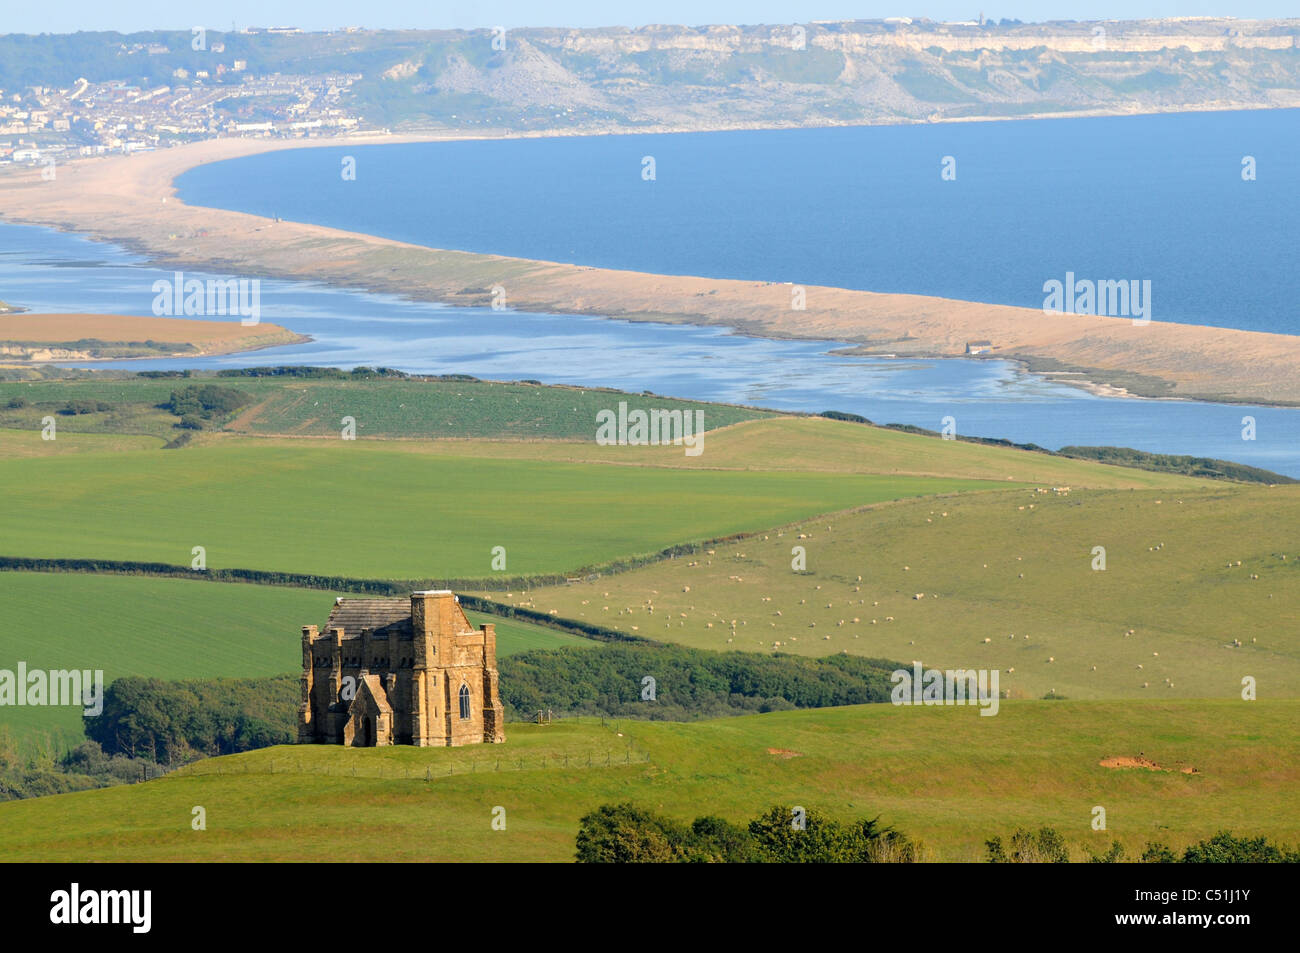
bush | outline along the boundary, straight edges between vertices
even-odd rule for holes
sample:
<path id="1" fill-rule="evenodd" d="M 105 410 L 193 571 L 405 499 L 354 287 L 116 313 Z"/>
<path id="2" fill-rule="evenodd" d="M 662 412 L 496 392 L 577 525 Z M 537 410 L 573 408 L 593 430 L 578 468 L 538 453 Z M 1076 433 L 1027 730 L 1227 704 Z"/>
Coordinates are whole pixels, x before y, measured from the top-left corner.
<path id="1" fill-rule="evenodd" d="M 7 409 L 22 409 L 30 406 L 30 402 L 26 398 L 19 396 L 8 399 L 6 405 Z"/>
<path id="2" fill-rule="evenodd" d="M 1061 835 L 1052 828 L 1043 827 L 1036 833 L 1020 828 L 1012 835 L 1009 852 L 1004 848 L 1001 837 L 995 837 L 985 842 L 989 863 L 1069 863 L 1069 851 Z"/>
<path id="3" fill-rule="evenodd" d="M 87 400 L 70 400 L 57 413 L 66 416 L 83 415 L 112 410 L 112 405 L 103 401 Z"/>
<path id="4" fill-rule="evenodd" d="M 899 832 L 879 824 L 877 819 L 864 819 L 845 826 L 814 809 L 802 814 L 803 826 L 796 826 L 792 808 L 777 805 L 742 827 L 715 816 L 698 817 L 689 827 L 629 803 L 603 806 L 581 818 L 576 844 L 579 863 L 652 863 L 675 862 L 734 863 L 820 863 L 915 862 L 920 848 Z"/>
<path id="5" fill-rule="evenodd" d="M 298 676 L 287 675 L 261 679 L 225 679 L 168 682 L 153 678 L 127 677 L 114 680 L 106 690 L 102 714 L 83 718 L 86 735 L 101 745 L 104 751 L 171 765 L 201 756 L 228 754 L 295 741 L 299 683 Z"/>
<path id="6" fill-rule="evenodd" d="M 159 406 L 184 420 L 188 417 L 209 420 L 232 413 L 251 402 L 252 398 L 242 391 L 232 388 L 211 384 L 205 385 L 190 385 L 179 391 L 173 391 L 168 401 Z"/>
<path id="7" fill-rule="evenodd" d="M 666 720 L 681 720 L 803 708 L 815 708 L 889 701 L 891 673 L 901 666 L 895 662 L 844 655 L 819 658 L 739 652 L 719 652 L 669 645 L 606 644 L 598 647 L 533 650 L 499 659 L 502 700 L 511 719 L 528 720 L 539 708 L 570 713 Z M 642 679 L 649 674 L 656 680 L 656 699 L 642 700 Z"/>

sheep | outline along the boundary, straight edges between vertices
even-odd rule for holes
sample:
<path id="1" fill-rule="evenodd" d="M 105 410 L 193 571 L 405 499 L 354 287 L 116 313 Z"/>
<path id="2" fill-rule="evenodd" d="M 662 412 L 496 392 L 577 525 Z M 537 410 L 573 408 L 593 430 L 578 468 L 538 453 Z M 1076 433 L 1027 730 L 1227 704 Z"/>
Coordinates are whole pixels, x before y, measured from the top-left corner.
<path id="1" fill-rule="evenodd" d="M 904 568 L 903 566 L 904 571 L 910 571 L 910 566 L 905 565 Z"/>
<path id="2" fill-rule="evenodd" d="M 1049 657 L 1047 660 L 1048 663 L 1052 663 L 1055 661 L 1054 657 Z"/>
<path id="3" fill-rule="evenodd" d="M 923 599 L 926 595 L 923 593 L 915 593 L 913 599 L 918 600 Z"/>
<path id="4" fill-rule="evenodd" d="M 987 637 L 986 636 L 983 640 L 983 644 L 987 644 L 991 643 L 991 638 Z"/>

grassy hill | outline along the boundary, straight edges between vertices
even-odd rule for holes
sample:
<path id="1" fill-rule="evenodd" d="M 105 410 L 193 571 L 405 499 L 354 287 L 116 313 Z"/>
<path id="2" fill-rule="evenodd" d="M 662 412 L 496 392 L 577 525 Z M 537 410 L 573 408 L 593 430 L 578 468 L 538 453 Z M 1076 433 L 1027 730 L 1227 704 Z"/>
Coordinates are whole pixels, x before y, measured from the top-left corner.
<path id="1" fill-rule="evenodd" d="M 10 572 L 0 575 L 0 588 L 5 624 L 0 629 L 0 667 L 13 670 L 20 659 L 31 669 L 103 669 L 106 683 L 124 675 L 147 675 L 166 679 L 265 676 L 301 670 L 300 628 L 305 624 L 324 624 L 334 596 L 322 591 L 139 577 Z M 83 740 L 80 708 L 18 706 L 0 706 L 0 728 L 9 728 L 24 745 L 46 737 L 58 748 Z M 501 656 L 537 648 L 592 644 L 580 638 L 521 622 L 470 612 L 471 623 L 496 622 Z"/>
<path id="2" fill-rule="evenodd" d="M 1300 524 L 1300 488 L 1204 485 L 1196 490 L 1076 490 L 1062 494 L 1024 489 L 903 502 L 801 524 L 703 552 L 584 583 L 514 593 L 514 601 L 531 608 L 661 640 L 705 648 L 822 655 L 841 652 L 924 662 L 939 667 L 997 668 L 1011 697 L 1040 697 L 1050 691 L 1073 698 L 1236 697 L 1244 675 L 1254 676 L 1268 696 L 1300 696 L 1300 548 L 1292 528 Z M 794 546 L 806 551 L 806 572 L 791 569 Z M 1096 545 L 1106 549 L 1106 571 L 1092 570 Z"/>
<path id="3" fill-rule="evenodd" d="M 232 388 L 246 395 L 252 403 L 225 425 L 226 430 L 263 435 L 339 437 L 344 416 L 355 418 L 357 439 L 481 438 L 533 440 L 594 440 L 596 414 L 602 409 L 617 409 L 620 399 L 642 409 L 701 410 L 706 431 L 772 415 L 744 408 L 624 393 L 612 390 L 470 380 L 433 380 L 358 376 L 335 372 L 338 377 L 302 378 L 288 376 L 228 377 L 199 372 L 188 378 L 143 378 L 115 372 L 66 378 L 0 381 L 0 427 L 39 432 L 41 416 L 56 412 L 70 401 L 95 401 L 112 405 L 107 411 L 59 419 L 65 432 L 137 433 L 174 437 L 177 418 L 158 408 L 173 392 L 194 384 Z M 9 406 L 15 399 L 25 406 Z"/>
<path id="4" fill-rule="evenodd" d="M 1300 837 L 1300 743 L 1294 730 L 1300 701 L 1259 701 L 1009 702 L 991 719 L 967 708 L 914 708 L 879 705 L 782 713 L 690 723 L 564 722 L 548 726 L 509 724 L 504 745 L 453 749 L 281 747 L 202 762 L 182 773 L 139 785 L 0 804 L 0 854 L 11 860 L 93 860 L 512 861 L 572 859 L 578 819 L 601 803 L 631 800 L 684 821 L 711 812 L 739 822 L 775 804 L 813 806 L 845 819 L 876 816 L 925 842 L 931 860 L 980 861 L 984 839 L 1022 827 L 1055 826 L 1080 860 L 1118 838 L 1135 854 L 1151 839 L 1181 846 L 1225 828 L 1295 843 Z M 1166 770 L 1104 768 L 1101 760 L 1141 754 Z M 1100 804 L 1107 811 L 1107 831 L 1091 831 L 1092 809 Z M 198 804 L 207 811 L 207 830 L 191 830 L 192 808 Z M 506 808 L 507 830 L 490 829 L 494 807 Z"/>
<path id="5" fill-rule="evenodd" d="M 424 454 L 378 442 L 318 441 L 275 442 L 230 439 L 178 451 L 97 453 L 0 460 L 0 481 L 6 488 L 5 555 L 99 557 L 189 564 L 193 546 L 205 546 L 208 566 L 403 578 L 490 577 L 493 546 L 505 546 L 509 574 L 560 572 L 695 539 L 706 539 L 899 497 L 987 488 L 987 481 L 793 472 L 730 472 L 600 466 Z"/>

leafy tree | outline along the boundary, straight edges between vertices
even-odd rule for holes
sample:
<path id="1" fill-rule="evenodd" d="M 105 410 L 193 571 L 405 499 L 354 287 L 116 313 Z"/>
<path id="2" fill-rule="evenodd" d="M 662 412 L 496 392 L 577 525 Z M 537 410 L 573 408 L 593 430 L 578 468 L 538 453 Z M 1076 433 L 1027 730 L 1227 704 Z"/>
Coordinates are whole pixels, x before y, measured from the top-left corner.
<path id="1" fill-rule="evenodd" d="M 1255 838 L 1237 837 L 1226 831 L 1219 831 L 1213 837 L 1188 847 L 1182 859 L 1182 863 L 1300 863 L 1300 850 L 1291 850 L 1286 847 L 1270 844 L 1264 836 Z"/>
<path id="2" fill-rule="evenodd" d="M 581 818 L 576 842 L 578 863 L 656 863 L 680 861 L 685 858 L 686 831 L 675 823 L 629 803 L 605 805 Z"/>

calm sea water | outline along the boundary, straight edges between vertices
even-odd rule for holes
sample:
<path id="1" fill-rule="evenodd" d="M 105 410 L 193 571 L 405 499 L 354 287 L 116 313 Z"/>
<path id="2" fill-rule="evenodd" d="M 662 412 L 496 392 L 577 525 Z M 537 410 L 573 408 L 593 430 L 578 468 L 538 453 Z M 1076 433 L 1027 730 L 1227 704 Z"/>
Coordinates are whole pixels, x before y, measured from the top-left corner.
<path id="1" fill-rule="evenodd" d="M 493 379 L 527 379 L 624 389 L 809 412 L 833 409 L 859 413 L 880 423 L 902 422 L 939 430 L 944 416 L 954 416 L 960 433 L 1032 442 L 1054 449 L 1067 444 L 1117 445 L 1238 460 L 1300 477 L 1300 411 L 1184 402 L 1105 399 L 1021 373 L 1008 362 L 948 360 L 900 361 L 833 356 L 839 342 L 775 341 L 738 336 L 719 329 L 632 323 L 592 318 L 446 307 L 304 283 L 266 280 L 261 285 L 262 319 L 314 337 L 309 344 L 214 358 L 117 362 L 133 369 L 215 368 L 287 363 L 327 366 L 383 365 L 421 373 L 466 373 Z M 0 224 L 0 285 L 4 299 L 38 311 L 149 314 L 154 280 L 172 278 L 121 248 L 45 229 Z M 1258 419 L 1258 439 L 1241 440 L 1241 418 L 1249 413 Z"/>
<path id="2" fill-rule="evenodd" d="M 193 169 L 177 182 L 184 201 L 355 230 L 431 246 L 651 272 L 823 285 L 1042 307 L 1044 281 L 1073 272 L 1081 278 L 1152 281 L 1152 319 L 1286 333 L 1300 333 L 1300 307 L 1291 286 L 1300 258 L 1300 110 L 875 127 L 360 146 L 294 150 L 237 159 Z M 355 181 L 341 178 L 343 157 L 355 158 Z M 955 159 L 956 179 L 940 178 L 944 156 Z M 1254 157 L 1256 180 L 1243 181 L 1243 157 Z M 656 163 L 652 182 L 641 175 L 646 155 Z"/>

